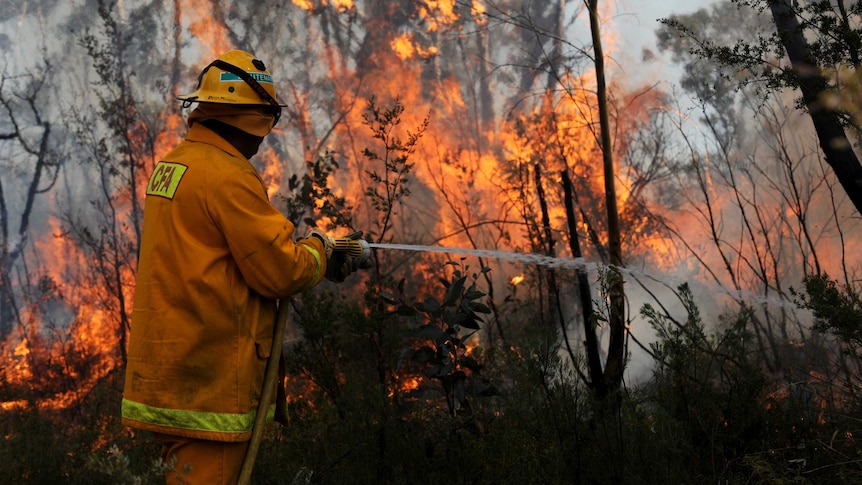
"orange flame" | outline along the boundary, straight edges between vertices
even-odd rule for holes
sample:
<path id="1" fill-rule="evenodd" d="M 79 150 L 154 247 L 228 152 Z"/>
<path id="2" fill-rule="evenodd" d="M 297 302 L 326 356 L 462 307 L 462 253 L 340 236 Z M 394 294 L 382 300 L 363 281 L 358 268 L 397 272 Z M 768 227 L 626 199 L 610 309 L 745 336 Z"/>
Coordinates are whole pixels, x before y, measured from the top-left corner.
<path id="1" fill-rule="evenodd" d="M 455 0 L 424 0 L 420 3 L 419 12 L 420 16 L 428 23 L 427 32 L 434 32 L 442 28 L 450 25 L 456 22 L 459 17 L 454 10 L 455 4 Z"/>
<path id="2" fill-rule="evenodd" d="M 411 33 L 406 33 L 392 40 L 390 46 L 397 56 L 402 60 L 407 60 L 416 57 L 424 59 L 428 59 L 438 54 L 438 50 L 434 45 L 428 48 L 424 48 L 415 42 L 415 35 Z"/>
<path id="3" fill-rule="evenodd" d="M 285 165 L 279 162 L 278 157 L 274 150 L 270 146 L 265 151 L 259 155 L 264 162 L 264 167 L 261 176 L 267 189 L 267 195 L 270 197 L 278 193 L 283 179 Z"/>
<path id="4" fill-rule="evenodd" d="M 189 22 L 186 28 L 193 37 L 201 41 L 197 44 L 201 50 L 200 54 L 202 59 L 214 59 L 223 53 L 235 48 L 230 39 L 229 31 L 224 24 L 216 21 L 212 14 L 212 4 L 206 1 L 198 0 L 189 0 L 188 8 L 181 8 L 180 12 L 194 12 L 194 15 L 188 15 Z"/>
<path id="5" fill-rule="evenodd" d="M 472 7 L 472 11 L 473 19 L 476 24 L 481 26 L 487 24 L 486 12 L 486 8 L 481 0 L 473 0 Z"/>
<path id="6" fill-rule="evenodd" d="M 464 84 L 440 68 L 440 32 L 449 29 L 458 34 L 459 21 L 487 25 L 486 6 L 481 0 L 473 0 L 469 18 L 460 18 L 453 0 L 420 0 L 418 12 L 425 29 L 380 35 L 379 45 L 374 45 L 373 68 L 362 69 L 331 46 L 321 47 L 321 69 L 328 69 L 335 107 L 345 115 L 334 122 L 328 143 L 341 149 L 347 163 L 330 182 L 336 193 L 358 202 L 357 214 L 367 223 L 371 210 L 361 205 L 367 182 L 359 180 L 371 164 L 360 155 L 365 147 L 379 148 L 379 142 L 361 129 L 366 101 L 375 95 L 382 105 L 398 96 L 407 109 L 396 132 L 402 137 L 430 115 L 432 123 L 412 159 L 416 164 L 411 174 L 417 195 L 398 208 L 404 221 L 394 230 L 396 242 L 445 238 L 446 245 L 459 246 L 509 245 L 513 248 L 530 248 L 524 225 L 507 224 L 520 219 L 520 208 L 536 210 L 535 195 L 505 180 L 517 165 L 547 168 L 545 183 L 550 192 L 559 186 L 560 170 L 569 170 L 584 187 L 595 194 L 603 194 L 604 175 L 600 168 L 601 154 L 595 140 L 596 105 L 593 97 L 595 78 L 591 70 L 580 76 L 567 71 L 559 82 L 559 92 L 549 92 L 534 105 L 512 114 L 512 123 L 495 120 L 480 128 Z M 97 379 L 119 363 L 115 354 L 117 317 L 97 304 L 104 296 L 101 289 L 76 286 L 71 268 L 94 266 L 81 250 L 62 238 L 46 237 L 35 244 L 45 260 L 48 275 L 69 296 L 73 341 L 81 351 L 99 357 L 99 364 L 90 370 Z M 213 17 L 209 1 L 186 0 L 181 7 L 183 33 L 196 37 L 195 52 L 208 61 L 233 47 L 229 29 Z M 647 233 L 644 218 L 633 218 L 630 231 L 640 238 L 636 247 L 664 268 L 687 269 L 695 262 L 681 256 L 672 240 Z M 6 382 L 22 383 L 33 376 L 32 359 L 55 350 L 40 344 L 37 333 L 23 333 L 11 344 L 13 365 L 4 368 Z M 656 90 L 626 95 L 621 86 L 612 86 L 625 110 L 615 121 L 619 133 L 626 133 L 662 103 Z M 264 167 L 261 172 L 270 197 L 282 189 L 286 166 L 271 148 L 259 155 Z M 292 93 L 304 111 L 296 114 L 304 151 L 321 141 L 314 138 L 311 95 Z M 185 125 L 182 116 L 172 112 L 164 115 L 164 129 L 156 140 L 156 159 L 175 145 Z M 342 12 L 358 9 L 352 0 L 292 0 L 293 5 L 313 16 L 320 5 Z M 617 176 L 620 209 L 625 210 L 636 203 L 632 190 L 635 175 L 621 171 Z M 674 218 L 685 239 L 698 240 L 704 231 L 690 214 L 675 214 Z M 566 234 L 566 215 L 558 194 L 549 209 L 553 234 Z M 467 229 L 489 220 L 504 221 L 506 238 L 472 229 L 468 238 Z M 46 403 L 58 406 L 75 399 L 75 392 L 60 392 Z M 432 262 L 410 263 L 414 275 L 436 271 Z M 715 188 L 715 207 L 732 204 L 731 196 Z M 399 384 L 404 391 L 417 388 L 422 379 L 409 377 Z M 862 238 L 848 238 L 849 255 L 862 250 Z M 120 279 L 125 288 L 133 288 L 134 276 L 126 269 Z M 32 310 L 25 319 L 39 327 L 39 314 Z M 511 278 L 508 283 L 515 287 L 526 280 L 523 274 Z M 134 190 L 117 196 L 123 204 L 135 196 Z M 53 220 L 50 233 L 62 233 L 60 222 Z M 770 399 L 780 399 L 786 390 L 778 390 Z M 707 162 L 706 184 L 713 189 Z M 613 48 L 613 31 L 604 31 Z M 580 231 L 587 234 L 587 222 L 581 221 Z M 562 243 L 556 247 L 562 253 L 568 250 Z M 469 343 L 471 352 L 478 342 Z M 528 177 L 525 186 L 535 183 Z"/>
<path id="7" fill-rule="evenodd" d="M 351 10 L 355 8 L 354 4 L 352 0 L 332 0 L 334 6 L 338 12 L 345 12 Z"/>

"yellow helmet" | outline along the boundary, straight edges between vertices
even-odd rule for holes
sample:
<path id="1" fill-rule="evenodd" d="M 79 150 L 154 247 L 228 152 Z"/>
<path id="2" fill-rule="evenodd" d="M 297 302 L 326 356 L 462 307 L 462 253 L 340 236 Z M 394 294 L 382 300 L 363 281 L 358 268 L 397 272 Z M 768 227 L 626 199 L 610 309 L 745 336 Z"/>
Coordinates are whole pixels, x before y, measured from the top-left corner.
<path id="1" fill-rule="evenodd" d="M 233 50 L 224 54 L 210 64 L 200 73 L 196 90 L 190 94 L 177 96 L 185 106 L 195 102 L 204 103 L 271 106 L 276 122 L 280 116 L 281 108 L 287 105 L 278 102 L 275 87 L 270 73 L 263 62 L 250 53 L 239 50 Z"/>

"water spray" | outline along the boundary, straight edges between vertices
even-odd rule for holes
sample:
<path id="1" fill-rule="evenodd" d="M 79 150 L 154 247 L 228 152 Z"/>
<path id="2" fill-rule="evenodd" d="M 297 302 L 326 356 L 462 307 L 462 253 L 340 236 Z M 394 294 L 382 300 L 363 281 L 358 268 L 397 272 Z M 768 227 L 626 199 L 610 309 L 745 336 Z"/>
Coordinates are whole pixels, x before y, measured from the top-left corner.
<path id="1" fill-rule="evenodd" d="M 583 258 L 571 258 L 555 257 L 532 253 L 465 248 L 448 247 L 425 245 L 375 243 L 370 243 L 360 239 L 350 241 L 354 243 L 361 241 L 362 246 L 361 261 L 365 262 L 370 256 L 370 248 L 419 252 L 453 254 L 514 261 L 550 268 L 573 269 L 594 273 L 611 266 L 587 261 Z M 696 282 L 717 294 L 722 293 L 731 298 L 758 304 L 770 304 L 780 307 L 787 307 L 798 309 L 795 304 L 779 297 L 767 297 L 750 291 L 728 288 L 722 285 L 712 285 Z M 640 276 L 669 284 L 680 284 L 688 281 L 682 278 L 676 278 L 666 274 L 658 275 L 623 267 L 617 269 L 622 273 L 628 275 L 636 280 Z M 359 254 L 355 247 L 351 255 Z"/>
<path id="2" fill-rule="evenodd" d="M 596 273 L 609 266 L 587 261 L 583 258 L 573 258 L 555 257 L 533 253 L 426 245 L 374 243 L 361 239 L 362 233 L 357 232 L 347 236 L 334 238 L 336 252 L 343 252 L 360 261 L 360 267 L 364 267 L 371 257 L 372 249 L 410 251 L 414 252 L 437 253 L 516 261 L 526 264 L 550 268 L 571 269 Z M 728 288 L 722 285 L 706 285 L 698 282 L 717 294 L 722 293 L 734 299 L 760 304 L 767 303 L 781 307 L 787 306 L 797 309 L 793 303 L 779 297 L 767 297 L 753 292 Z M 675 278 L 666 274 L 657 275 L 630 268 L 621 267 L 616 269 L 636 280 L 640 276 L 669 284 L 680 284 L 688 280 Z"/>
<path id="3" fill-rule="evenodd" d="M 423 245 L 374 243 L 370 243 L 360 238 L 355 233 L 348 236 L 333 238 L 335 252 L 341 252 L 359 260 L 362 265 L 370 259 L 372 248 L 388 250 L 397 250 L 418 252 L 441 253 L 472 256 L 496 259 L 518 261 L 526 264 L 552 268 L 575 269 L 596 270 L 599 266 L 595 263 L 589 263 L 582 258 L 561 258 L 532 253 L 525 253 L 505 251 Z"/>
<path id="4" fill-rule="evenodd" d="M 457 248 L 421 245 L 375 243 L 366 243 L 371 248 L 420 252 L 432 252 L 474 256 L 488 258 L 519 261 L 528 264 L 554 268 L 577 269 L 594 269 L 598 266 L 594 263 L 588 263 L 582 258 L 558 258 L 539 254 L 464 248 Z"/>

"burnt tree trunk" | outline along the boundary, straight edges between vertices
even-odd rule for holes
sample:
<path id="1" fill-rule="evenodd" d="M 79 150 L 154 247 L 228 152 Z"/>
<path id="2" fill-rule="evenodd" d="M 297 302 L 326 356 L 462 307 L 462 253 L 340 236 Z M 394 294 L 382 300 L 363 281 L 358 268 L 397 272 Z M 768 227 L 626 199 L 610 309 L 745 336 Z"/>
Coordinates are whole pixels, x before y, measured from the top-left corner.
<path id="1" fill-rule="evenodd" d="M 540 204 L 542 223 L 545 241 L 545 254 L 550 257 L 555 257 L 555 243 L 550 224 L 550 217 L 542 180 L 542 175 L 540 163 L 535 163 L 535 180 L 538 199 Z M 547 280 L 552 300 L 548 306 L 556 308 L 557 318 L 560 326 L 562 338 L 572 362 L 577 362 L 574 352 L 568 337 L 566 321 L 562 308 L 561 293 L 556 280 L 556 276 L 554 268 L 548 268 L 547 273 Z"/>
<path id="2" fill-rule="evenodd" d="M 787 0 L 769 0 L 768 2 L 777 31 L 787 53 L 796 76 L 803 100 L 811 118 L 822 150 L 827 162 L 833 170 L 839 182 L 858 212 L 862 213 L 862 165 L 852 150 L 852 145 L 846 134 L 837 112 L 821 102 L 821 97 L 829 88 L 828 80 L 822 74 L 812 54 L 810 46 L 805 39 L 804 33 L 794 12 Z"/>
<path id="3" fill-rule="evenodd" d="M 615 187 L 615 172 L 609 120 L 606 83 L 604 75 L 604 61 L 597 9 L 598 0 L 589 0 L 588 4 L 592 39 L 593 43 L 600 125 L 600 138 L 603 162 L 608 229 L 608 245 L 610 265 L 608 276 L 609 322 L 610 336 L 604 374 L 609 394 L 619 390 L 622 383 L 625 364 L 625 298 L 623 278 L 620 270 L 623 266 L 621 244 L 621 234 Z"/>
<path id="4" fill-rule="evenodd" d="M 579 297 L 581 305 L 584 333 L 584 343 L 586 352 L 589 377 L 589 385 L 594 388 L 597 395 L 607 395 L 607 389 L 603 374 L 600 356 L 598 339 L 596 331 L 590 286 L 585 268 L 579 267 L 576 271 Z M 569 243 L 573 258 L 581 258 L 582 254 L 577 227 L 577 217 L 574 206 L 574 188 L 567 168 L 561 172 L 565 199 L 564 204 L 567 218 L 569 233 Z"/>

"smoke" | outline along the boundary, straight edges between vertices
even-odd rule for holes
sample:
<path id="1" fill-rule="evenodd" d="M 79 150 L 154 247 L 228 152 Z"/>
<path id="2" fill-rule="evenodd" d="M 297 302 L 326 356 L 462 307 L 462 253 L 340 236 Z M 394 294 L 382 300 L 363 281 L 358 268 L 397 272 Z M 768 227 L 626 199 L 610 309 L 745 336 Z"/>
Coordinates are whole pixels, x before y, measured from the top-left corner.
<path id="1" fill-rule="evenodd" d="M 554 3 L 509 1 L 465 6 L 463 2 L 208 2 L 185 0 L 156 7 L 145 2 L 124 2 L 107 25 L 93 2 L 68 3 L 28 2 L 0 11 L 0 47 L 6 43 L 3 94 L 8 99 L 21 75 L 45 73 L 36 106 L 52 126 L 52 154 L 64 167 L 56 184 L 40 187 L 29 233 L 4 240 L 7 248 L 26 236 L 39 266 L 15 266 L 16 274 L 44 272 L 71 288 L 73 276 L 96 264 L 93 255 L 124 256 L 120 297 L 131 298 L 135 252 L 131 200 L 141 196 L 124 176 L 125 148 L 113 138 L 114 119 L 99 119 L 106 102 L 133 99 L 129 109 L 138 124 L 129 127 L 142 176 L 182 135 L 186 126 L 174 95 L 192 89 L 200 68 L 227 48 L 247 49 L 264 59 L 276 78 L 280 99 L 288 104 L 284 117 L 255 162 L 274 191 L 288 192 L 290 176 L 306 174 L 310 163 L 328 155 L 338 167 L 329 183 L 334 192 L 354 203 L 356 229 L 378 230 L 376 212 L 364 196 L 376 186 L 369 173 L 386 174 L 386 164 L 367 158 L 365 150 L 391 153 L 366 120 L 372 99 L 381 110 L 399 103 L 405 108 L 388 141 L 406 141 L 427 118 L 429 125 L 411 154 L 410 195 L 394 206 L 390 244 L 451 248 L 475 257 L 513 258 L 515 265 L 497 266 L 494 283 L 505 288 L 510 277 L 530 268 L 586 269 L 598 281 L 605 241 L 599 151 L 595 142 L 594 78 L 582 45 L 583 21 L 574 5 L 561 12 Z M 773 136 L 725 145 L 698 122 L 699 115 L 677 110 L 671 98 L 652 85 L 667 81 L 646 76 L 623 48 L 627 16 L 609 8 L 603 15 L 612 55 L 619 55 L 612 83 L 618 180 L 626 225 L 627 283 L 633 334 L 648 344 L 651 332 L 636 314 L 641 304 L 658 299 L 674 302 L 673 288 L 682 283 L 692 283 L 705 310 L 716 316 L 739 302 L 765 309 L 777 306 L 789 311 L 788 290 L 818 252 L 822 267 L 837 271 L 850 264 L 859 228 L 847 227 L 848 211 L 830 205 L 837 195 L 809 142 L 782 158 L 774 147 L 794 138 L 797 128 L 760 126 Z M 0 140 L 6 206 L 13 219 L 24 209 L 20 180 L 27 180 L 28 153 L 13 141 Z M 94 242 L 112 210 L 116 211 L 124 245 L 115 252 L 65 246 L 61 257 L 46 253 L 64 235 Z M 576 182 L 578 219 L 571 227 L 564 211 L 559 173 L 570 170 Z M 539 224 L 536 170 L 542 170 L 554 249 Z M 82 43 L 90 34 L 111 54 L 100 60 L 111 68 L 100 71 Z M 571 258 L 567 242 L 574 225 L 585 249 L 582 259 Z M 399 270 L 410 276 L 431 266 L 412 257 Z M 784 197 L 794 188 L 803 188 L 802 206 Z M 578 328 L 574 299 L 567 301 L 571 329 Z M 744 98 L 726 115 L 747 113 Z M 788 187 L 787 174 L 803 175 L 801 182 Z M 681 312 L 681 306 L 668 303 L 668 311 Z"/>

